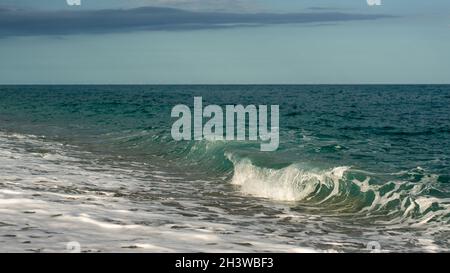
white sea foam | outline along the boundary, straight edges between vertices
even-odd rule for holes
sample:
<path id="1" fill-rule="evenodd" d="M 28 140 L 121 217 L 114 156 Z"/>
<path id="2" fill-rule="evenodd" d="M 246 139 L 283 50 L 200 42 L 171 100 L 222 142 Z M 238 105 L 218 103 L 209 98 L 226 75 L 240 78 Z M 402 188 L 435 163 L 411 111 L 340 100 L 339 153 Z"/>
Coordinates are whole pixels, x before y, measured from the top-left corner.
<path id="1" fill-rule="evenodd" d="M 292 165 L 278 170 L 266 168 L 261 168 L 253 165 L 247 158 L 239 161 L 235 162 L 234 175 L 232 179 L 232 183 L 240 186 L 240 189 L 245 193 L 261 197 L 284 201 L 298 201 L 306 199 L 324 187 L 330 191 L 328 195 L 324 200 L 330 198 L 339 194 L 339 181 L 343 176 L 348 167 L 339 167 L 325 171 L 304 170 L 295 165 Z"/>

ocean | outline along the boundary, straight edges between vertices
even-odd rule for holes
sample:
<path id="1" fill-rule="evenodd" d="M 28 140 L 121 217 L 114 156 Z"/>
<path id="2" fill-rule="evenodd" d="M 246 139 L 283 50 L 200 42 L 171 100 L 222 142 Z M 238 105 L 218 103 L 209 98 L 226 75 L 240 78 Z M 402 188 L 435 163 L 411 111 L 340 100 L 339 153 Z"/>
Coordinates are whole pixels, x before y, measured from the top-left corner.
<path id="1" fill-rule="evenodd" d="M 369 252 L 374 247 L 380 252 L 427 252 L 450 251 L 450 85 L 153 85 L 29 86 L 0 86 L 0 250 L 10 252 L 50 252 L 71 251 L 69 242 L 76 242 L 82 252 L 180 252 Z M 279 149 L 272 152 L 260 152 L 260 143 L 253 141 L 174 141 L 171 135 L 171 109 L 178 104 L 193 105 L 194 96 L 202 96 L 204 104 L 279 105 L 280 115 Z"/>

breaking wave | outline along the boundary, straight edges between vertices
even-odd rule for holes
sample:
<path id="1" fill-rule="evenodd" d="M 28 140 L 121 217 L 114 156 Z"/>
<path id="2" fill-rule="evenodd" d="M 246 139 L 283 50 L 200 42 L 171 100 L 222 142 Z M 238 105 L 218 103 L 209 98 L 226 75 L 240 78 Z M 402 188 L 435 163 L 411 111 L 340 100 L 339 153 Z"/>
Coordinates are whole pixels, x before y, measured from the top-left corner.
<path id="1" fill-rule="evenodd" d="M 325 170 L 320 170 L 306 167 L 300 164 L 295 164 L 279 169 L 275 169 L 256 166 L 248 159 L 235 159 L 229 155 L 230 160 L 234 163 L 234 171 L 230 182 L 237 186 L 244 194 L 281 201 L 295 202 L 321 211 L 328 214 L 351 215 L 356 217 L 369 218 L 375 217 L 379 221 L 392 223 L 407 222 L 412 225 L 418 225 L 429 222 L 450 222 L 450 199 L 435 197 L 441 192 L 433 186 L 437 179 L 434 175 L 426 176 L 417 183 L 407 181 L 393 180 L 386 183 L 379 184 L 364 171 L 354 170 L 346 165 Z"/>

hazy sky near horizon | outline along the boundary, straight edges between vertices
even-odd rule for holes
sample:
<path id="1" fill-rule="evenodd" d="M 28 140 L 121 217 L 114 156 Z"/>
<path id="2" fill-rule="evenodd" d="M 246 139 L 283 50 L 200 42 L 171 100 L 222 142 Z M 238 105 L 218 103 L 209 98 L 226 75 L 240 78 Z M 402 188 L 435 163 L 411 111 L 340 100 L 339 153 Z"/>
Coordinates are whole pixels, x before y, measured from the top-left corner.
<path id="1" fill-rule="evenodd" d="M 253 84 L 412 83 L 450 83 L 450 0 L 382 0 L 382 6 L 369 6 L 365 0 L 81 0 L 82 6 L 68 6 L 65 0 L 0 0 L 0 84 L 241 84 Z"/>

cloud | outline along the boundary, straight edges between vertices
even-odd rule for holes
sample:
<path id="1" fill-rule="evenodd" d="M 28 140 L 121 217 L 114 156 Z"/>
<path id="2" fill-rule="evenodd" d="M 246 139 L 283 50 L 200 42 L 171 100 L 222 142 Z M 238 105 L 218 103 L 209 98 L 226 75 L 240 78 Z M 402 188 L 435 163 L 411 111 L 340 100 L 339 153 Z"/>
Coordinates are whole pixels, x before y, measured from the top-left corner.
<path id="1" fill-rule="evenodd" d="M 156 7 L 146 7 L 131 9 L 116 9 L 65 11 L 47 11 L 0 8 L 0 37 L 19 36 L 60 35 L 109 33 L 138 31 L 165 30 L 185 30 L 221 28 L 243 26 L 252 26 L 301 23 L 323 23 L 359 20 L 372 20 L 391 17 L 387 15 L 365 14 L 356 14 L 333 12 L 293 13 L 233 13 L 221 12 L 189 11 L 180 9 Z"/>
<path id="2" fill-rule="evenodd" d="M 244 12 L 254 10 L 261 10 L 261 3 L 257 0 L 143 0 L 135 2 L 140 6 L 146 5 L 167 7 L 184 9 L 200 11 L 211 11 Z"/>
<path id="3" fill-rule="evenodd" d="M 306 8 L 309 10 L 320 11 L 331 11 L 342 10 L 343 8 L 332 7 L 328 7 L 312 6 L 314 7 L 310 7 Z"/>

